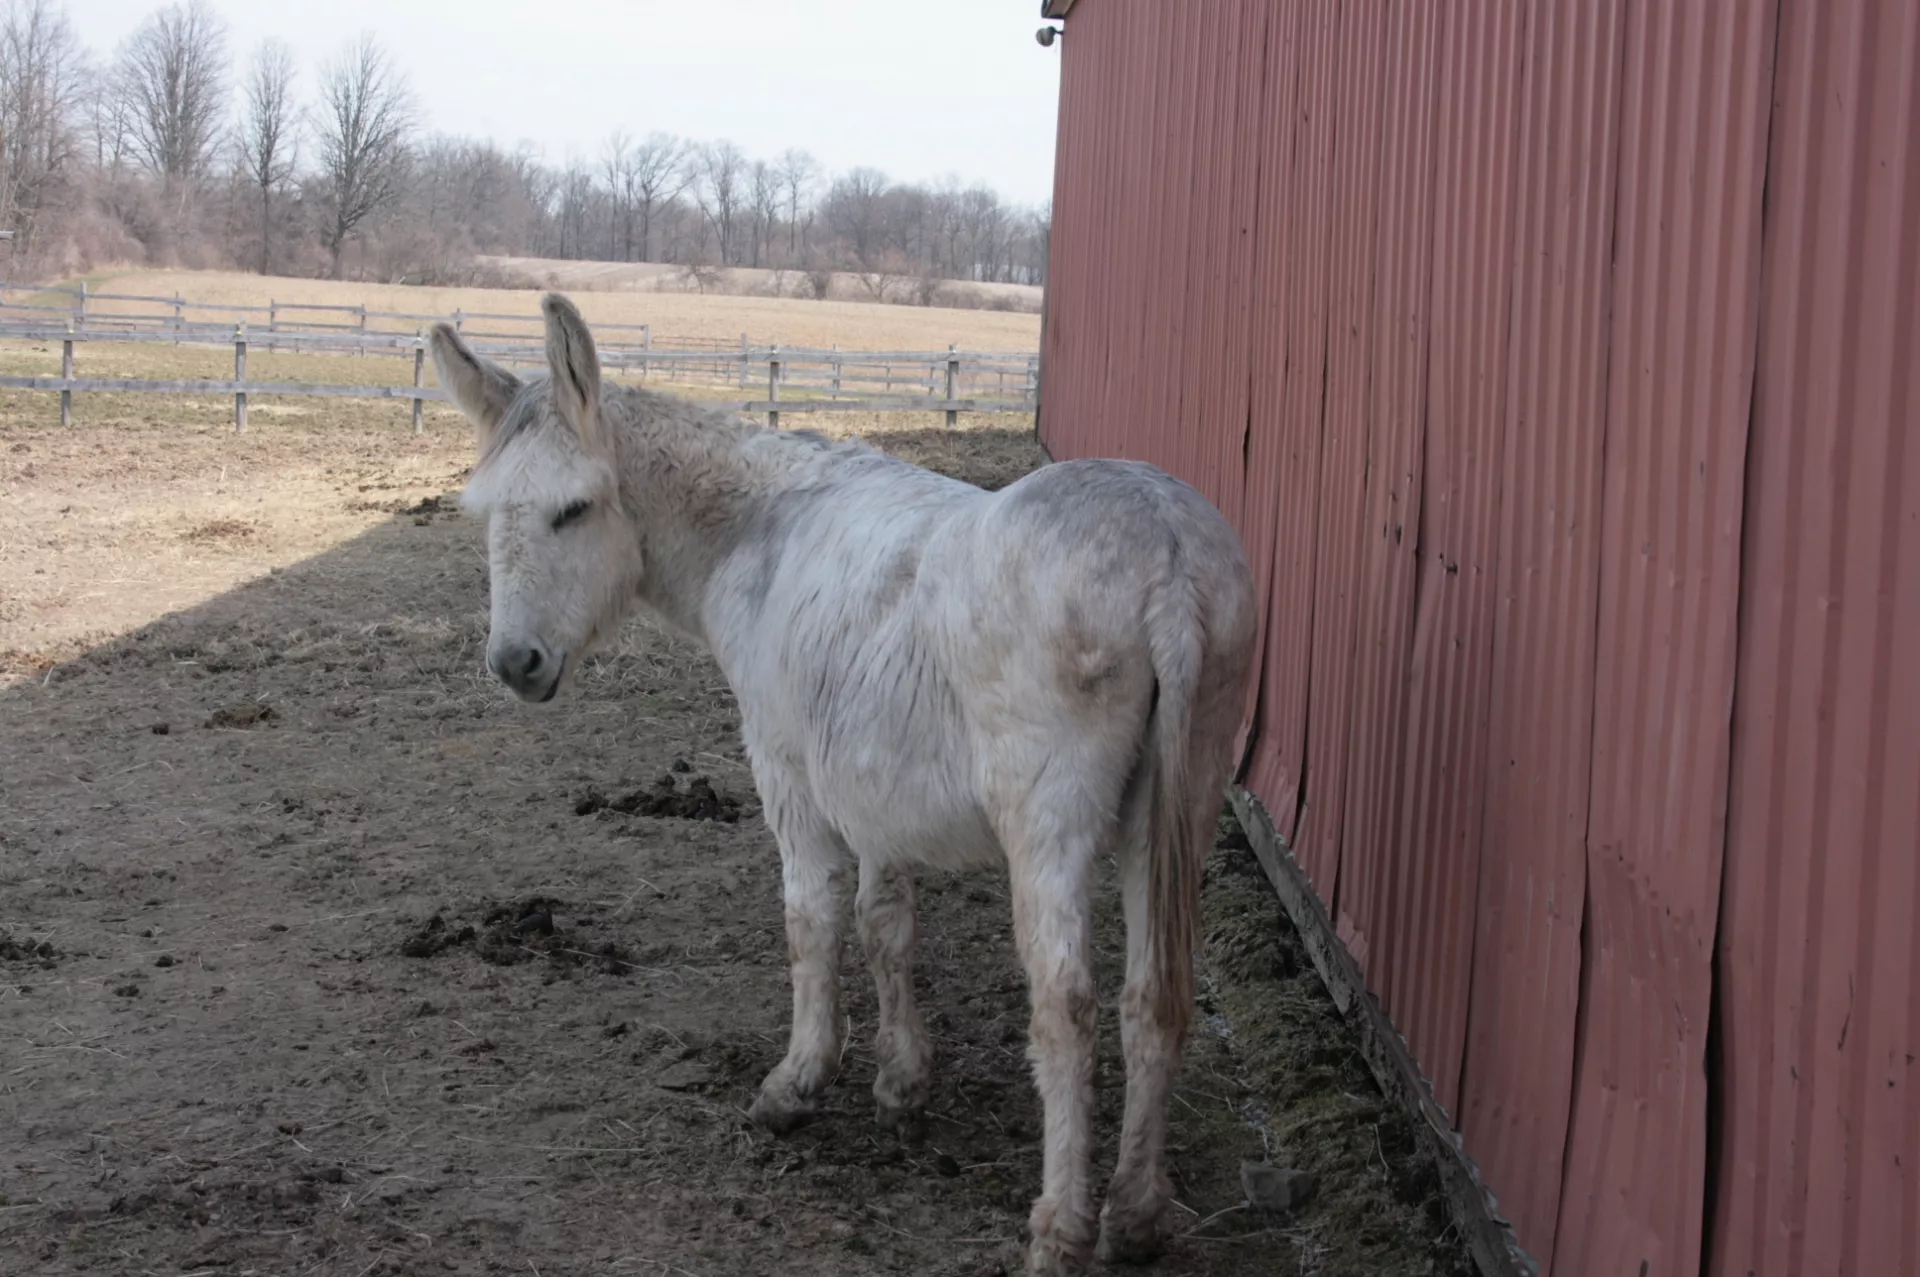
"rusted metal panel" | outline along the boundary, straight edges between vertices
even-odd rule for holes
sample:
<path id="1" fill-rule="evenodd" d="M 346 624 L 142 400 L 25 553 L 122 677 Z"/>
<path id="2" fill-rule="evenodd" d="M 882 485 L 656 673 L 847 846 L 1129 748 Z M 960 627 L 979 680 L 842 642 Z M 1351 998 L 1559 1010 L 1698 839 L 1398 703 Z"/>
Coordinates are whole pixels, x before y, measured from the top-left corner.
<path id="1" fill-rule="evenodd" d="M 1369 419 L 1369 469 L 1360 557 L 1345 809 L 1339 888 L 1333 908 L 1336 931 L 1371 982 L 1377 979 L 1375 942 L 1387 925 L 1399 887 L 1389 855 L 1399 818 L 1406 718 L 1406 673 L 1422 490 L 1423 421 L 1426 416 L 1435 114 L 1443 6 L 1395 4 L 1388 12 L 1384 48 L 1387 96 L 1381 125 Z"/>
<path id="2" fill-rule="evenodd" d="M 1580 1039 L 1556 1257 L 1556 1277 L 1693 1274 L 1699 1266 L 1707 1134 L 1706 1045 L 1726 806 L 1744 466 L 1753 372 L 1774 6 L 1730 3 L 1633 7 L 1626 22 L 1605 465 Z"/>
<path id="3" fill-rule="evenodd" d="M 1859 0 L 1786 0 L 1778 34 L 1756 394 L 1751 435 L 1724 901 L 1719 937 L 1724 1083 L 1718 1127 L 1722 1133 L 1708 1271 L 1714 1274 L 1912 1274 L 1920 1271 L 1920 873 L 1920 409 L 1920 6 Z"/>
<path id="4" fill-rule="evenodd" d="M 1278 358 L 1254 372 L 1260 383 L 1254 393 L 1256 432 L 1249 447 L 1264 480 L 1257 491 L 1274 506 L 1272 565 L 1268 588 L 1260 730 L 1249 774 L 1249 787 L 1261 797 L 1283 837 L 1293 838 L 1303 793 L 1313 627 L 1314 578 L 1318 555 L 1328 290 L 1326 258 L 1335 214 L 1331 189 L 1339 31 L 1338 5 L 1302 2 L 1295 13 L 1297 58 L 1291 103 L 1272 103 L 1292 116 L 1291 157 L 1276 192 L 1284 202 L 1283 234 L 1262 225 L 1264 247 L 1283 258 L 1284 281 L 1273 316 L 1272 347 Z M 1307 868 L 1317 890 L 1331 896 L 1333 864 Z"/>
<path id="5" fill-rule="evenodd" d="M 1546 1271 L 1552 1271 L 1579 1002 L 1594 668 L 1615 175 L 1624 0 L 1534 5 L 1521 118 L 1506 407 L 1485 794 L 1467 1043 L 1458 1117 L 1460 1128 L 1520 1239 Z"/>

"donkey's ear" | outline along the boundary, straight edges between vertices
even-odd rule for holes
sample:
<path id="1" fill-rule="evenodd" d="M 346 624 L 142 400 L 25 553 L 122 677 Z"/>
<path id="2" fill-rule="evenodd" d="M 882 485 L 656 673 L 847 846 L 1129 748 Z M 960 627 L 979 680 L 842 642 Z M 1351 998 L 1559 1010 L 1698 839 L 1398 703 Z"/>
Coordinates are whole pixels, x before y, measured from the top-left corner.
<path id="1" fill-rule="evenodd" d="M 440 322 L 431 327 L 429 343 L 440 383 L 474 425 L 479 445 L 483 448 L 499 426 L 522 383 L 512 372 L 475 354 L 450 324 Z"/>
<path id="2" fill-rule="evenodd" d="M 570 300 L 556 292 L 544 295 L 541 306 L 546 319 L 546 342 L 552 389 L 558 410 L 575 431 L 583 446 L 595 447 L 599 434 L 601 375 L 595 344 L 582 316 Z"/>

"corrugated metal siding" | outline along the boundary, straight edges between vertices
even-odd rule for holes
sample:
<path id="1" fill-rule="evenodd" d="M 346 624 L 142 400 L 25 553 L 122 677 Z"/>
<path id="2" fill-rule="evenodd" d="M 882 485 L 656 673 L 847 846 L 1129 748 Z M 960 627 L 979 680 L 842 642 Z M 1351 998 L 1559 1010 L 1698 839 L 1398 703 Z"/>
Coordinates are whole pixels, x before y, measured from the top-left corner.
<path id="1" fill-rule="evenodd" d="M 1783 5 L 1775 85 L 1765 278 L 1747 499 L 1743 602 L 1720 960 L 1725 1069 L 1712 1274 L 1920 1274 L 1920 776 L 1920 321 L 1920 5 L 1844 0 L 1790 0 Z"/>
<path id="2" fill-rule="evenodd" d="M 1602 538 L 1581 1032 L 1556 1264 L 1557 1274 L 1692 1273 L 1698 1268 L 1706 1149 L 1705 1054 L 1725 812 L 1745 453 L 1753 366 L 1773 9 L 1732 3 L 1630 8 L 1626 30 Z"/>
<path id="3" fill-rule="evenodd" d="M 1441 1106 L 1454 1110 L 1465 1038 L 1486 766 L 1486 723 L 1491 691 L 1494 602 L 1512 254 L 1512 212 L 1524 39 L 1530 4 L 1454 5 L 1444 20 L 1435 127 L 1436 170 L 1427 402 L 1412 638 L 1407 674 L 1408 714 L 1400 824 L 1390 851 L 1396 885 L 1392 923 L 1376 944 L 1380 998 L 1424 1065 Z"/>
<path id="4" fill-rule="evenodd" d="M 1629 4 L 1624 0 L 1238 0 L 1205 6 L 1090 0 L 1073 8 L 1065 57 L 1041 433 L 1056 455 L 1143 455 L 1196 482 L 1237 522 L 1269 598 L 1249 783 L 1289 836 L 1345 941 L 1418 1054 L 1525 1243 L 1559 1276 L 1720 1273 L 1920 1273 L 1919 947 L 1911 920 L 1920 907 L 1920 470 L 1920 314 L 1920 7 L 1865 0 Z"/>
<path id="5" fill-rule="evenodd" d="M 1283 538 L 1281 487 L 1289 457 L 1279 426 L 1288 348 L 1288 278 L 1295 256 L 1290 252 L 1296 87 L 1300 54 L 1298 0 L 1278 0 L 1270 9 L 1257 137 L 1249 151 L 1257 170 L 1254 276 L 1251 310 L 1248 417 L 1244 427 L 1247 479 L 1244 503 L 1238 526 L 1247 547 L 1255 579 L 1271 596 L 1275 565 L 1292 533 Z M 1294 703 L 1269 704 L 1267 692 L 1275 680 L 1263 678 L 1254 690 L 1250 717 L 1267 752 L 1298 736 L 1304 721 L 1304 688 Z M 1261 612 L 1259 640 L 1263 652 L 1270 638 L 1269 609 Z M 1275 819 L 1290 824 L 1294 813 L 1274 803 Z"/>
<path id="6" fill-rule="evenodd" d="M 1375 943 L 1386 929 L 1401 881 L 1384 854 L 1399 823 L 1407 700 L 1405 691 L 1422 497 L 1423 422 L 1426 416 L 1435 103 L 1439 74 L 1441 6 L 1394 4 L 1388 12 L 1384 51 L 1386 84 L 1392 88 L 1383 106 L 1375 260 L 1368 473 L 1354 642 L 1354 669 L 1340 891 L 1331 906 L 1337 933 L 1376 985 Z"/>
<path id="7" fill-rule="evenodd" d="M 1330 182 L 1322 404 L 1314 406 L 1321 428 L 1321 473 L 1314 533 L 1316 558 L 1311 620 L 1311 666 L 1307 704 L 1308 754 L 1313 764 L 1305 808 L 1293 844 L 1301 864 L 1329 899 L 1336 898 L 1350 738 L 1358 566 L 1363 549 L 1368 468 L 1379 159 L 1384 85 L 1385 0 L 1347 0 L 1341 7 L 1332 86 L 1334 164 Z"/>
<path id="8" fill-rule="evenodd" d="M 1320 522 L 1327 299 L 1327 251 L 1335 214 L 1331 188 L 1335 107 L 1332 94 L 1338 45 L 1338 6 L 1303 2 L 1297 6 L 1297 59 L 1292 102 L 1283 104 L 1292 118 L 1291 163 L 1279 194 L 1286 206 L 1284 238 L 1262 229 L 1266 243 L 1285 258 L 1286 272 L 1278 334 L 1285 342 L 1283 359 L 1262 371 L 1266 389 L 1255 423 L 1261 429 L 1254 446 L 1265 450 L 1273 482 L 1254 491 L 1276 508 L 1278 517 L 1268 603 L 1265 692 L 1260 709 L 1260 731 L 1249 782 L 1267 801 L 1285 836 L 1292 837 L 1301 800 L 1307 742 L 1315 568 Z M 1331 863 L 1307 867 L 1324 894 L 1331 894 Z"/>
<path id="9" fill-rule="evenodd" d="M 1616 154 L 1624 0 L 1578 5 L 1534 5 L 1521 130 L 1507 398 L 1484 821 L 1460 1129 L 1499 1194 L 1503 1211 L 1543 1265 L 1551 1267 L 1570 1104 L 1580 969 L 1592 714 Z"/>

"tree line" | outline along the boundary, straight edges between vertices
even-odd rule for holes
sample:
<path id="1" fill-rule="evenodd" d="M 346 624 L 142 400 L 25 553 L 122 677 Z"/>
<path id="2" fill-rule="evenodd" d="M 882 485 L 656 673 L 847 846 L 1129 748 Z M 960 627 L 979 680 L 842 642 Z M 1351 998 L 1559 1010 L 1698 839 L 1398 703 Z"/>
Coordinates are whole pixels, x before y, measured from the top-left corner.
<path id="1" fill-rule="evenodd" d="M 201 0 L 187 0 L 154 11 L 110 57 L 85 49 L 55 0 L 0 0 L 0 214 L 13 232 L 13 277 L 72 273 L 117 262 L 419 283 L 485 282 L 478 257 L 504 255 L 674 264 L 702 285 L 726 267 L 760 267 L 791 272 L 824 297 L 833 272 L 853 272 L 878 297 L 905 294 L 930 303 L 946 281 L 1045 284 L 1050 211 L 1014 206 L 984 185 L 899 183 L 868 167 L 831 175 L 803 149 L 755 158 L 732 143 L 615 129 L 592 157 L 552 164 L 530 148 L 424 132 L 405 66 L 372 35 L 362 35 L 305 68 L 286 44 L 269 39 L 243 59 L 233 56 L 225 23 Z"/>

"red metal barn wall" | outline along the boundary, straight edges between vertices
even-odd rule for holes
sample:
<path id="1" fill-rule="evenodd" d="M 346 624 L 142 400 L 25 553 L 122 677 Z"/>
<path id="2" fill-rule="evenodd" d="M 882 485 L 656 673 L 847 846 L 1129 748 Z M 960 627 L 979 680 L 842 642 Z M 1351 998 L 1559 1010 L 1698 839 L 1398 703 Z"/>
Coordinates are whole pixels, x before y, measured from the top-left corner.
<path id="1" fill-rule="evenodd" d="M 1129 455 L 1161 463 L 1201 487 L 1240 527 L 1266 594 L 1262 679 L 1248 710 L 1247 774 L 1531 1254 L 1558 1276 L 1920 1274 L 1920 274 L 1920 4 L 1894 0 L 1077 0 L 1066 19 L 1041 435 L 1055 456 Z"/>

